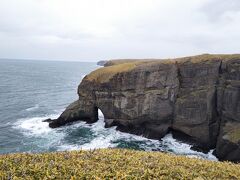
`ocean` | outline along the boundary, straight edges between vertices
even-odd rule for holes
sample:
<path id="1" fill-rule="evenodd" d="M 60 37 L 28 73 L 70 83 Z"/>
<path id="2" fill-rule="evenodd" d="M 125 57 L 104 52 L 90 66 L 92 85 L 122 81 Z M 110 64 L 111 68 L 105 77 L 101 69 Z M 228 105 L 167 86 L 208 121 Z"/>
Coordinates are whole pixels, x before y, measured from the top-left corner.
<path id="1" fill-rule="evenodd" d="M 101 67 L 94 62 L 73 62 L 51 61 L 29 60 L 17 60 L 1 59 L 0 62 L 0 154 L 23 152 L 34 153 L 60 151 L 66 151 L 83 149 L 110 148 L 126 148 L 149 151 L 158 151 L 167 152 L 175 154 L 212 160 L 218 160 L 211 152 L 205 154 L 191 149 L 191 145 L 181 142 L 173 138 L 171 134 L 166 135 L 162 140 L 152 140 L 143 137 L 117 131 L 116 127 L 104 128 L 104 117 L 100 111 L 99 120 L 93 124 L 87 124 L 83 122 L 76 122 L 69 126 L 60 127 L 56 129 L 50 129 L 47 123 L 41 121 L 48 118 L 57 118 L 66 107 L 72 102 L 78 98 L 77 93 L 77 88 L 84 76 L 93 70 Z"/>

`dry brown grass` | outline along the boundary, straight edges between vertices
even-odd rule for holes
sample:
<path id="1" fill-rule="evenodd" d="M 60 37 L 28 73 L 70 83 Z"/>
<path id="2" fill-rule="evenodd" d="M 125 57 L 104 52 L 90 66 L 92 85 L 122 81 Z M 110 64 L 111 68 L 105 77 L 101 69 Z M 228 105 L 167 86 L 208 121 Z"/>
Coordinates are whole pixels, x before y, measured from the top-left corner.
<path id="1" fill-rule="evenodd" d="M 236 54 L 230 55 L 218 55 L 202 54 L 204 55 L 193 56 L 180 58 L 172 59 L 127 59 L 113 60 L 109 61 L 106 63 L 106 67 L 101 68 L 94 71 L 87 76 L 87 80 L 94 81 L 101 83 L 107 82 L 115 75 L 122 72 L 128 72 L 134 69 L 138 66 L 140 66 L 143 68 L 144 65 L 146 69 L 149 66 L 153 66 L 159 64 L 172 64 L 193 63 L 204 63 L 209 64 L 213 61 L 218 61 L 220 60 L 225 61 L 237 59 L 240 59 L 240 55 Z"/>
<path id="2" fill-rule="evenodd" d="M 209 62 L 212 61 L 220 61 L 218 60 L 226 61 L 230 60 L 239 59 L 240 61 L 240 54 L 203 54 L 201 55 L 186 57 L 173 59 L 179 63 L 189 62 L 194 63 L 199 63 L 207 61 Z"/>
<path id="3" fill-rule="evenodd" d="M 54 153 L 36 154 L 18 154 L 0 155 L 0 179 L 79 179 L 240 179 L 240 165 L 234 164 L 227 162 L 216 162 L 191 158 L 190 158 L 157 152 L 149 152 L 119 149 L 100 149 L 102 150 L 86 151 L 58 152 Z"/>
<path id="4" fill-rule="evenodd" d="M 132 62 L 143 61 L 147 63 L 157 62 L 162 63 L 177 63 L 175 62 L 182 63 L 188 61 L 188 62 L 197 63 L 206 61 L 221 60 L 225 61 L 238 59 L 239 61 L 240 59 L 240 54 L 204 54 L 200 55 L 192 56 L 176 58 L 162 59 L 125 59 L 109 60 L 106 65 L 107 66 L 111 66 L 124 63 Z"/>
<path id="5" fill-rule="evenodd" d="M 116 74 L 121 72 L 125 72 L 130 71 L 136 67 L 145 62 L 139 61 L 133 61 L 135 62 L 130 62 L 126 63 L 118 64 L 111 66 L 101 68 L 96 70 L 92 72 L 88 75 L 87 75 L 86 79 L 90 81 L 94 81 L 102 83 L 107 82 Z"/>

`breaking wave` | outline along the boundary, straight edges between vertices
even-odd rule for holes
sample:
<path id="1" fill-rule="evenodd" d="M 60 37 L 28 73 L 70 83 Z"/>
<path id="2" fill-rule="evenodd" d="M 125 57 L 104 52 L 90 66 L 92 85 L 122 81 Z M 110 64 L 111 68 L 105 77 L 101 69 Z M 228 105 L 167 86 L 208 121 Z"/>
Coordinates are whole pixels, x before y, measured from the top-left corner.
<path id="1" fill-rule="evenodd" d="M 88 124 L 84 122 L 77 122 L 70 125 L 55 129 L 50 129 L 47 123 L 41 121 L 49 117 L 53 119 L 59 117 L 59 114 L 55 114 L 42 117 L 36 117 L 30 118 L 20 119 L 14 124 L 14 128 L 18 128 L 25 136 L 33 138 L 37 138 L 35 146 L 37 150 L 40 146 L 41 151 L 45 151 L 54 150 L 54 151 L 77 150 L 81 149 L 85 150 L 103 148 L 112 148 L 116 147 L 121 148 L 131 148 L 140 150 L 151 151 L 160 151 L 169 152 L 174 154 L 183 155 L 190 157 L 200 158 L 212 160 L 218 160 L 212 153 L 212 151 L 206 154 L 201 152 L 196 151 L 191 149 L 191 145 L 181 142 L 173 138 L 172 134 L 167 134 L 161 141 L 157 140 L 148 139 L 144 137 L 130 134 L 122 132 L 116 130 L 116 127 L 104 128 L 104 119 L 103 115 L 101 111 L 99 111 L 99 119 L 96 123 Z"/>
<path id="2" fill-rule="evenodd" d="M 33 111 L 38 109 L 39 107 L 39 105 L 37 103 L 35 106 L 27 108 L 26 111 Z"/>
<path id="3" fill-rule="evenodd" d="M 41 136 L 45 134 L 47 134 L 53 130 L 49 127 L 47 122 L 44 122 L 42 121 L 48 118 L 54 119 L 58 117 L 58 114 L 52 114 L 52 115 L 41 117 L 37 117 L 27 118 L 19 119 L 16 123 L 15 122 L 13 127 L 21 130 L 21 132 L 28 136 Z"/>

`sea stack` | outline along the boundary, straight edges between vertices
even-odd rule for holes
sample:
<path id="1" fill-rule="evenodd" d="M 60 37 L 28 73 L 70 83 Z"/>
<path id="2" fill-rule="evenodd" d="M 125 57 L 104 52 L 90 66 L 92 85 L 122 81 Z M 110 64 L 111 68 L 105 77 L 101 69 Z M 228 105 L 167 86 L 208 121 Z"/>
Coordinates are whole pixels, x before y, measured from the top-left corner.
<path id="1" fill-rule="evenodd" d="M 106 127 L 117 126 L 119 130 L 141 135 L 151 138 L 160 139 L 170 131 L 180 132 L 188 137 L 205 149 L 216 149 L 215 153 L 220 160 L 228 160 L 236 162 L 240 162 L 240 55 L 213 55 L 205 54 L 203 55 L 173 59 L 162 60 L 158 59 L 132 60 L 122 60 L 108 61 L 104 67 L 92 72 L 84 78 L 78 88 L 79 99 L 68 106 L 58 119 L 50 122 L 49 126 L 55 128 L 71 122 L 80 120 L 92 123 L 98 121 L 98 109 L 101 109 L 105 118 Z"/>

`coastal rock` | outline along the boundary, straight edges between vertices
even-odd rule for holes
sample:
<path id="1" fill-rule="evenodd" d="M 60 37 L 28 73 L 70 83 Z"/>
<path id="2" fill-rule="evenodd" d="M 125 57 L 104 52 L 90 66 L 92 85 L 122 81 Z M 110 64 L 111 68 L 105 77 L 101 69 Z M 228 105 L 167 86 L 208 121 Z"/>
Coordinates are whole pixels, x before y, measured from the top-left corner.
<path id="1" fill-rule="evenodd" d="M 98 61 L 97 64 L 97 65 L 102 66 L 103 66 L 108 62 L 103 60 L 102 61 Z"/>
<path id="2" fill-rule="evenodd" d="M 216 141 L 218 133 L 219 123 L 219 118 L 217 113 L 216 104 L 216 87 L 218 82 L 219 72 L 221 61 L 215 60 L 200 61 L 196 62 L 192 62 L 192 59 L 178 62 L 180 87 L 179 88 L 177 100 L 175 104 L 175 110 L 173 122 L 173 129 L 184 133 L 188 135 L 193 139 L 198 142 L 201 147 L 205 149 L 210 149 L 216 147 Z"/>
<path id="3" fill-rule="evenodd" d="M 49 126 L 52 128 L 56 128 L 69 123 L 80 120 L 85 121 L 88 123 L 93 123 L 97 121 L 98 119 L 97 108 L 94 108 L 94 106 L 92 106 L 91 102 L 85 103 L 85 101 L 81 101 L 77 100 L 68 106 L 65 111 L 61 114 L 59 118 L 53 121 L 50 121 Z"/>
<path id="4" fill-rule="evenodd" d="M 221 71 L 220 84 L 218 88 L 219 93 L 218 94 L 218 111 L 221 116 L 221 126 L 218 138 L 216 150 L 216 154 L 218 155 L 219 159 L 240 162 L 240 59 L 234 59 L 230 61 L 223 61 Z"/>
<path id="5" fill-rule="evenodd" d="M 44 120 L 41 122 L 45 122 L 49 123 L 55 121 L 49 118 Z"/>
<path id="6" fill-rule="evenodd" d="M 229 122 L 222 123 L 219 136 L 215 153 L 221 161 L 222 160 L 227 160 L 236 162 L 240 162 L 240 123 L 238 123 L 231 121 L 227 121 Z"/>
<path id="7" fill-rule="evenodd" d="M 203 55 L 176 59 L 162 60 L 124 60 L 108 61 L 104 67 L 92 72 L 84 78 L 78 88 L 79 99 L 73 103 L 61 114 L 59 118 L 49 124 L 52 127 L 58 127 L 71 122 L 80 120 L 92 123 L 98 121 L 98 108 L 104 113 L 106 127 L 117 126 L 117 129 L 131 133 L 142 135 L 149 138 L 160 139 L 170 131 L 174 131 L 182 133 L 195 142 L 203 149 L 209 150 L 216 147 L 216 154 L 220 159 L 225 160 L 239 161 L 240 153 L 240 148 L 239 144 L 240 136 L 240 88 L 240 55 Z"/>

